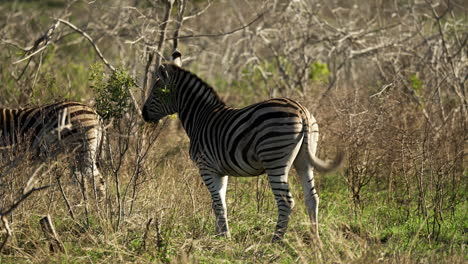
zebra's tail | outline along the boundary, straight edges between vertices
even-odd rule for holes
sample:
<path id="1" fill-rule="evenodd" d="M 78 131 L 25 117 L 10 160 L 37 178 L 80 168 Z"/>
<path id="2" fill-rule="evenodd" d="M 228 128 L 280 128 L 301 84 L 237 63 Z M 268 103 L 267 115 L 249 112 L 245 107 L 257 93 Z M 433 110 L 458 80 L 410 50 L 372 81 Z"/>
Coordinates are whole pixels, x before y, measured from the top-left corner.
<path id="1" fill-rule="evenodd" d="M 323 173 L 327 173 L 332 171 L 336 169 L 341 165 L 344 155 L 342 152 L 338 152 L 334 159 L 330 161 L 324 161 L 309 152 L 309 154 L 310 160 L 315 169 L 319 172 Z"/>
<path id="2" fill-rule="evenodd" d="M 338 152 L 333 160 L 329 160 L 325 161 L 319 158 L 315 155 L 318 141 L 318 125 L 315 119 L 309 113 L 309 123 L 305 124 L 306 129 L 305 138 L 305 142 L 308 147 L 308 152 L 309 160 L 314 167 L 317 171 L 323 173 L 327 173 L 332 171 L 338 168 L 341 164 L 343 160 L 344 156 L 343 152 Z"/>

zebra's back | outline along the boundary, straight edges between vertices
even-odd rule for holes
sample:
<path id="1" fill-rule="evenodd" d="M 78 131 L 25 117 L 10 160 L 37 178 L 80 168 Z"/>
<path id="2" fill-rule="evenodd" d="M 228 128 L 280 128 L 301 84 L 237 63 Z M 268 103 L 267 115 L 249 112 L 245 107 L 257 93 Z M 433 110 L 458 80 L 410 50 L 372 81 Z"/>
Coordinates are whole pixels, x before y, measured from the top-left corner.
<path id="1" fill-rule="evenodd" d="M 76 102 L 66 101 L 41 106 L 12 109 L 4 108 L 0 109 L 0 147 L 9 149 L 22 148 L 34 148 L 31 150 L 50 151 L 57 148 L 77 148 L 83 151 L 87 151 L 91 145 L 95 145 L 99 144 L 102 134 L 99 117 L 92 108 L 84 104 Z"/>

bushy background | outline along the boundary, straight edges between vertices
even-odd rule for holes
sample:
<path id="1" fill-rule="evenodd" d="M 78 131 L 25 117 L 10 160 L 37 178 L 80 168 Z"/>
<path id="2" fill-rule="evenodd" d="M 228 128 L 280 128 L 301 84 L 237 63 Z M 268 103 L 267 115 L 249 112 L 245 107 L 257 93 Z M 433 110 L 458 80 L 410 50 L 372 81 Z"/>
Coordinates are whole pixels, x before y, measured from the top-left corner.
<path id="1" fill-rule="evenodd" d="M 171 50 L 180 2 L 176 1 L 165 24 L 166 1 L 16 1 L 0 3 L 0 105 L 6 107 L 45 103 L 66 99 L 83 101 L 98 108 L 108 128 L 105 154 L 101 162 L 108 186 L 108 194 L 103 204 L 81 194 L 74 178 L 70 176 L 65 162 L 53 163 L 37 184 L 52 186 L 29 197 L 8 217 L 13 234 L 0 255 L 1 263 L 36 262 L 140 262 L 331 263 L 463 263 L 467 261 L 466 252 L 468 222 L 467 183 L 467 76 L 468 8 L 463 1 L 366 1 L 362 0 L 340 1 L 305 0 L 293 1 L 189 1 L 178 38 L 185 66 L 210 83 L 231 106 L 239 107 L 273 97 L 290 96 L 306 105 L 318 120 L 321 132 L 319 157 L 330 158 L 338 151 L 345 151 L 346 158 L 341 170 L 333 174 L 316 176 L 320 198 L 321 247 L 311 238 L 300 185 L 295 173 L 291 172 L 292 191 L 297 203 L 284 244 L 269 244 L 276 220 L 276 206 L 266 178 L 231 178 L 228 190 L 228 213 L 233 236 L 230 241 L 214 237 L 214 220 L 209 195 L 188 155 L 189 142 L 177 119 L 169 119 L 156 128 L 143 123 L 136 108 L 144 103 L 149 57 L 167 59 Z M 48 46 L 30 59 L 16 62 L 29 54 L 25 51 L 55 23 L 56 17 L 69 21 L 91 36 L 109 62 L 119 69 L 113 73 L 104 66 L 91 45 L 83 36 L 63 25 L 57 28 Z M 25 163 L 0 179 L 0 207 L 14 200 L 32 171 Z M 46 214 L 50 215 L 65 249 L 63 253 L 51 253 L 37 220 Z M 164 23 L 167 33 L 164 45 L 159 42 Z"/>

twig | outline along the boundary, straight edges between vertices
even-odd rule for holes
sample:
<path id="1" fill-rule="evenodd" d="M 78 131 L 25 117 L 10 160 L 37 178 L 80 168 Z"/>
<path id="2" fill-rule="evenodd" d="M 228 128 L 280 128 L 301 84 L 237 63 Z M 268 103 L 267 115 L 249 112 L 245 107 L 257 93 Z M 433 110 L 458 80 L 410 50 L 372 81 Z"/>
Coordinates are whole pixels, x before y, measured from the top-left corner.
<path id="1" fill-rule="evenodd" d="M 45 49 L 48 45 L 48 42 L 46 45 L 40 48 L 34 52 L 23 58 L 12 63 L 13 64 L 17 64 L 26 60 L 32 57 L 40 52 Z"/>
<path id="2" fill-rule="evenodd" d="M 32 47 L 26 48 L 22 47 L 18 44 L 13 42 L 14 41 L 8 40 L 6 40 L 2 39 L 1 42 L 4 42 L 2 43 L 10 45 L 25 52 L 27 52 L 32 49 Z"/>
<path id="3" fill-rule="evenodd" d="M 162 57 L 161 52 L 163 48 L 166 31 L 167 24 L 169 23 L 169 19 L 172 7 L 174 0 L 167 0 L 166 12 L 163 21 L 160 25 L 160 32 L 158 45 L 156 51 L 150 51 L 149 47 L 146 48 L 146 51 L 149 52 L 148 59 L 145 67 L 145 71 L 143 85 L 142 98 L 143 102 L 146 98 L 148 93 L 152 86 L 154 79 L 153 74 L 158 66 L 160 65 Z"/>
<path id="4" fill-rule="evenodd" d="M 54 31 L 59 27 L 60 23 L 62 23 L 84 36 L 91 44 L 96 52 L 100 58 L 111 71 L 116 71 L 115 67 L 110 64 L 104 56 L 93 40 L 88 34 L 71 23 L 65 20 L 61 19 L 56 19 L 57 22 L 49 28 L 47 32 L 42 37 L 35 41 L 33 47 L 27 50 L 29 52 L 34 50 L 34 52 L 23 58 L 12 63 L 17 64 L 30 58 L 37 54 L 46 48 L 50 44 L 50 40 Z M 38 49 L 36 48 L 45 40 L 45 45 Z"/>
<path id="5" fill-rule="evenodd" d="M 167 0 L 166 12 L 164 18 L 163 23 L 161 23 L 160 28 L 160 33 L 158 47 L 157 51 L 158 51 L 160 54 L 163 49 L 164 45 L 164 41 L 166 32 L 167 24 L 168 26 L 170 14 L 173 6 L 174 0 Z M 160 65 L 162 58 L 161 56 L 158 56 L 156 60 L 156 64 L 153 66 L 157 67 Z"/>
<path id="6" fill-rule="evenodd" d="M 147 16 L 142 13 L 137 7 L 131 6 L 124 6 L 123 9 L 126 9 L 133 10 L 139 14 L 141 16 L 138 18 L 144 17 L 142 18 L 147 18 Z"/>
<path id="7" fill-rule="evenodd" d="M 58 26 L 62 23 L 66 25 L 86 38 L 90 43 L 93 47 L 99 57 L 104 63 L 112 72 L 116 72 L 116 68 L 110 64 L 108 60 L 105 58 L 95 42 L 88 34 L 73 24 L 65 20 L 61 19 L 57 19 L 57 22 L 48 30 L 46 34 L 37 40 L 31 50 L 34 50 L 45 38 L 46 44 L 42 47 L 26 57 L 15 62 L 12 64 L 15 64 L 30 58 L 38 53 L 47 47 L 54 31 Z M 134 95 L 131 90 L 130 93 L 136 111 L 140 113 L 139 107 Z"/>
<path id="8" fill-rule="evenodd" d="M 57 180 L 60 192 L 64 200 L 68 211 L 72 219 L 75 220 L 75 215 L 68 199 L 63 188 L 62 184 L 60 180 L 60 177 L 57 177 Z"/>
<path id="9" fill-rule="evenodd" d="M 259 15 L 253 20 L 250 22 L 240 27 L 234 29 L 227 32 L 219 33 L 211 33 L 195 35 L 194 34 L 190 35 L 180 36 L 176 38 L 178 39 L 199 38 L 204 37 L 219 37 L 229 35 L 235 33 L 248 27 L 259 20 L 264 16 L 265 12 Z M 167 40 L 172 40 L 175 38 L 171 38 Z"/>
<path id="10" fill-rule="evenodd" d="M 40 223 L 42 231 L 43 231 L 47 238 L 50 242 L 50 251 L 53 252 L 64 252 L 65 250 L 63 244 L 60 240 L 56 232 L 51 219 L 50 215 L 48 215 L 40 219 Z"/>
<path id="11" fill-rule="evenodd" d="M 24 58 L 17 61 L 13 62 L 13 64 L 16 64 L 28 59 L 35 55 L 47 47 L 50 43 L 50 41 L 54 32 L 58 27 L 61 21 L 57 21 L 56 23 L 49 28 L 45 34 L 35 41 L 34 45 L 30 48 L 26 50 L 28 55 L 29 52 L 35 51 Z M 38 49 L 37 50 L 38 46 L 43 42 L 45 42 L 44 46 Z"/>
<path id="12" fill-rule="evenodd" d="M 0 245 L 0 253 L 6 244 L 9 238 L 10 237 L 12 236 L 11 229 L 10 229 L 8 221 L 6 217 L 5 216 L 1 216 L 1 220 L 6 230 L 6 232 L 5 237 L 3 241 Z"/>
<path id="13" fill-rule="evenodd" d="M 184 14 L 187 2 L 187 0 L 178 0 L 179 8 L 178 16 L 177 21 L 176 28 L 174 32 L 173 39 L 173 51 L 177 50 L 178 46 L 178 37 L 180 29 L 184 20 Z"/>
<path id="14" fill-rule="evenodd" d="M 198 12 L 194 14 L 189 16 L 183 17 L 183 21 L 185 21 L 199 16 L 205 12 L 206 12 L 206 10 L 210 7 L 213 2 L 209 0 L 208 1 L 208 3 L 205 8 L 204 8 Z"/>
<path id="15" fill-rule="evenodd" d="M 26 199 L 32 194 L 37 191 L 39 191 L 50 187 L 52 185 L 47 185 L 35 188 L 34 186 L 37 182 L 36 177 L 39 172 L 40 172 L 44 165 L 44 163 L 43 163 L 38 166 L 28 180 L 25 187 L 23 188 L 21 196 L 11 205 L 7 208 L 2 211 L 0 211 L 0 218 L 9 214 L 14 210 Z M 50 169 L 43 173 L 44 174 L 50 171 Z"/>
<path id="16" fill-rule="evenodd" d="M 15 209 L 19 206 L 19 204 L 29 197 L 32 194 L 37 191 L 39 191 L 50 187 L 52 185 L 47 185 L 45 186 L 38 187 L 36 188 L 32 188 L 29 192 L 25 193 L 12 205 L 7 209 L 1 212 L 0 211 L 0 216 L 2 216 L 2 217 L 9 214 Z"/>
<path id="17" fill-rule="evenodd" d="M 85 32 L 69 22 L 61 19 L 56 19 L 60 22 L 68 26 L 82 35 L 89 41 L 100 58 L 110 70 L 114 72 L 117 69 L 109 63 L 104 57 L 103 55 L 97 46 L 94 42 L 92 38 Z"/>
<path id="18" fill-rule="evenodd" d="M 150 226 L 152 222 L 153 218 L 149 218 L 149 219 L 146 224 L 146 228 L 144 234 L 142 238 L 142 244 L 140 249 L 146 250 L 146 242 L 149 231 Z"/>
<path id="19" fill-rule="evenodd" d="M 369 97 L 369 98 L 373 98 L 373 97 L 381 95 L 382 93 L 390 87 L 393 86 L 393 83 L 389 83 L 389 84 L 384 85 L 381 90 L 381 91 L 378 92 L 370 96 Z"/>

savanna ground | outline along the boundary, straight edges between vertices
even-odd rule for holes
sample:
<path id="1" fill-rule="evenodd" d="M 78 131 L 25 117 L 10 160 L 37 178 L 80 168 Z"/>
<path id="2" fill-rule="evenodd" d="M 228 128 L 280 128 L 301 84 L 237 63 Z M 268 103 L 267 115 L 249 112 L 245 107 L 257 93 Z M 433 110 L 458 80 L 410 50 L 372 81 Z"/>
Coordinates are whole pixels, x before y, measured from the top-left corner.
<path id="1" fill-rule="evenodd" d="M 107 140 L 101 155 L 101 168 L 108 185 L 107 198 L 99 204 L 90 192 L 83 194 L 79 177 L 71 175 L 64 157 L 55 158 L 40 171 L 26 161 L 4 169 L 10 160 L 3 155 L 0 177 L 0 210 L 2 214 L 32 188 L 48 187 L 34 192 L 3 218 L 7 220 L 0 226 L 1 244 L 7 236 L 6 221 L 12 233 L 0 253 L 0 263 L 117 263 L 134 262 L 219 263 L 468 263 L 466 248 L 468 234 L 467 145 L 468 6 L 465 1 L 360 0 L 342 1 L 307 0 L 291 1 L 176 1 L 172 5 L 165 1 L 72 1 L 58 0 L 36 1 L 17 0 L 0 2 L 0 105 L 12 107 L 69 99 L 87 102 L 99 110 L 107 127 Z M 270 244 L 277 216 L 276 205 L 266 178 L 230 178 L 227 202 L 232 238 L 228 240 L 214 237 L 214 221 L 209 194 L 188 155 L 189 142 L 176 118 L 169 118 L 157 127 L 144 124 L 137 109 L 143 102 L 157 65 L 168 58 L 175 45 L 183 53 L 184 65 L 210 83 L 231 106 L 241 106 L 273 97 L 287 96 L 303 102 L 317 118 L 321 130 L 319 157 L 332 158 L 338 150 L 347 153 L 342 168 L 333 174 L 316 176 L 317 188 L 321 199 L 319 215 L 322 246 L 311 236 L 300 184 L 294 171 L 289 175 L 296 202 L 284 243 Z M 39 220 L 46 215 L 50 215 L 63 250 L 58 250 L 41 229 Z M 108 61 L 107 66 L 84 35 L 66 24 L 67 20 L 88 35 Z M 59 17 L 64 20 L 48 33 Z M 36 182 L 28 181 L 34 173 Z"/>

